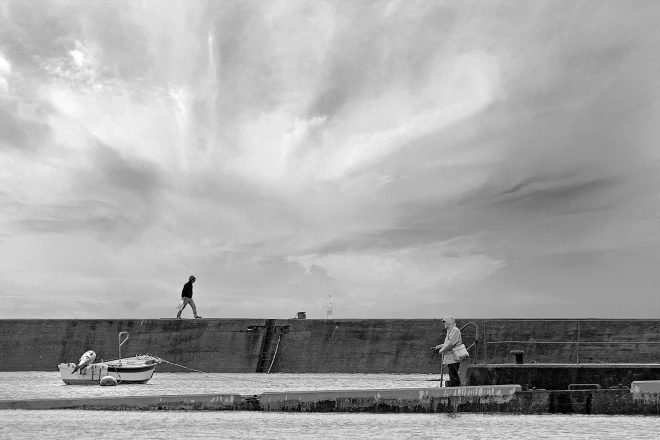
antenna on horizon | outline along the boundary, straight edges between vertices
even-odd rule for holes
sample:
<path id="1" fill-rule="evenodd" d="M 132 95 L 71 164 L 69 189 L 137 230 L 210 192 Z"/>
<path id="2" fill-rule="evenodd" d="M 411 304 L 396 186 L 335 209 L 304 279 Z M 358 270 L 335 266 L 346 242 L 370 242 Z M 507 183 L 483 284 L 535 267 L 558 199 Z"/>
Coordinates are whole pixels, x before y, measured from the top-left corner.
<path id="1" fill-rule="evenodd" d="M 333 312 L 332 297 L 332 293 L 329 293 L 328 297 L 327 314 L 327 319 L 333 319 Z"/>

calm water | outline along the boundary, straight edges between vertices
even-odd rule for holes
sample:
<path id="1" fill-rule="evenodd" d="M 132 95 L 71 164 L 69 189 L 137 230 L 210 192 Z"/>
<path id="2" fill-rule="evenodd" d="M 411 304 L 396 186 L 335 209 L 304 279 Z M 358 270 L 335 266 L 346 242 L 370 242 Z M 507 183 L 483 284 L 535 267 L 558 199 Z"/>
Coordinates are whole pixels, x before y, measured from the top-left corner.
<path id="1" fill-rule="evenodd" d="M 599 439 L 612 438 L 643 439 L 660 438 L 660 421 L 656 417 L 557 415 L 530 416 L 483 414 L 374 414 L 219 412 L 175 412 L 54 410 L 50 411 L 0 410 L 0 439 L 54 439 L 113 438 L 151 439 L 202 438 L 257 439 L 267 438 L 288 439 L 325 438 L 332 439 L 416 438 L 507 439 Z M 63 385 L 57 372 L 22 372 L 18 373 L 0 373 L 0 399 L 169 394 L 225 392 L 243 394 L 258 394 L 265 391 L 296 390 L 419 387 L 438 386 L 437 376 L 423 375 L 262 374 L 157 373 L 148 384 L 111 387 Z"/>

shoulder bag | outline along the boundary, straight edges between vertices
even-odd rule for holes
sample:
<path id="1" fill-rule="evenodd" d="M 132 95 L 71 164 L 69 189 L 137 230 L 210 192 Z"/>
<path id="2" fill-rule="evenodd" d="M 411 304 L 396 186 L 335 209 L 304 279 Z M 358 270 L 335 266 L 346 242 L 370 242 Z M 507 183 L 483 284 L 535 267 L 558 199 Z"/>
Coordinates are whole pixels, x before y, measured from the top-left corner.
<path id="1" fill-rule="evenodd" d="M 464 344 L 460 344 L 452 348 L 452 351 L 456 359 L 459 361 L 470 356 Z"/>

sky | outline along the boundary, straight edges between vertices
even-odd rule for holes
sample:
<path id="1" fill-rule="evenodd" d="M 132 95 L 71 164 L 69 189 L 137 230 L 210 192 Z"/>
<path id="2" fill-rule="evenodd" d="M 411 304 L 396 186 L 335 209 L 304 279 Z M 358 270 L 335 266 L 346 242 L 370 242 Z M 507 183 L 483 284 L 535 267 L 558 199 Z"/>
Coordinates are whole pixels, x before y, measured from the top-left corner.
<path id="1" fill-rule="evenodd" d="M 158 318 L 175 316 L 181 289 L 191 273 L 197 277 L 193 294 L 200 316 L 223 318 L 293 318 L 301 310 L 314 319 L 324 319 L 331 300 L 334 319 L 387 318 L 658 318 L 660 314 L 660 26 L 660 2 L 599 0 L 471 1 L 401 0 L 338 1 L 276 0 L 263 1 L 143 0 L 0 0 L 0 318 Z"/>

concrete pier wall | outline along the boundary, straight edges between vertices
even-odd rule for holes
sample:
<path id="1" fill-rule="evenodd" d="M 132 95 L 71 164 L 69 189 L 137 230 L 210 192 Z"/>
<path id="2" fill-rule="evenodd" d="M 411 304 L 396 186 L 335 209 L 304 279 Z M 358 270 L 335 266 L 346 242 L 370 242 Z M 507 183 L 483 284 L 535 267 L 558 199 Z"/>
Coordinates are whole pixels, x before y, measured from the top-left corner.
<path id="1" fill-rule="evenodd" d="M 248 327 L 263 324 L 264 320 L 232 319 L 218 320 L 0 320 L 0 371 L 46 371 L 57 370 L 57 363 L 76 362 L 85 351 L 94 350 L 97 355 L 96 361 L 116 359 L 118 355 L 118 332 L 129 331 L 130 338 L 122 347 L 122 357 L 140 354 L 152 354 L 185 366 L 207 372 L 255 372 L 259 356 L 262 335 L 258 332 L 247 331 Z M 157 371 L 186 371 L 178 367 L 168 364 L 162 364 Z"/>
<path id="2" fill-rule="evenodd" d="M 209 319 L 193 320 L 0 320 L 0 371 L 53 371 L 60 362 L 76 362 L 81 354 L 90 349 L 96 352 L 98 361 L 117 358 L 117 336 L 120 331 L 130 331 L 130 339 L 122 348 L 122 355 L 153 354 L 170 362 L 207 372 L 250 372 L 261 371 L 302 373 L 309 372 L 334 373 L 439 373 L 440 357 L 428 348 L 442 342 L 445 334 L 441 320 L 358 320 L 321 320 Z M 523 350 L 525 363 L 660 363 L 660 320 L 526 320 L 509 319 L 475 320 L 458 318 L 458 326 L 464 326 L 463 338 L 466 345 L 476 344 L 470 349 L 470 362 L 484 364 L 509 363 L 513 361 L 512 350 Z M 172 364 L 162 364 L 158 371 L 186 371 Z"/>
<path id="3" fill-rule="evenodd" d="M 484 412 L 497 412 L 505 410 L 516 398 L 521 389 L 520 385 L 504 385 L 499 386 L 440 388 L 442 387 L 425 388 L 374 389 L 331 391 L 326 390 L 316 391 L 295 391 L 262 393 L 258 397 L 261 410 L 268 411 L 328 412 L 408 412 L 415 413 L 438 412 L 453 412 L 461 408 L 465 411 Z"/>
<path id="4" fill-rule="evenodd" d="M 478 387 L 381 389 L 268 392 L 251 396 L 232 394 L 188 394 L 176 395 L 132 396 L 15 400 L 0 400 L 0 410 L 17 409 L 37 410 L 58 409 L 135 410 L 216 410 L 318 412 L 421 413 L 450 413 L 459 412 L 482 413 L 542 414 L 562 413 L 569 414 L 659 415 L 658 382 L 636 383 L 631 390 L 561 390 L 557 391 L 539 390 L 521 391 L 520 385 L 482 386 Z"/>
<path id="5" fill-rule="evenodd" d="M 512 364 L 480 364 L 470 365 L 467 371 L 467 380 L 470 385 L 483 385 L 520 384 L 523 390 L 534 389 L 559 390 L 567 390 L 573 386 L 582 386 L 608 388 L 614 388 L 631 387 L 632 382 L 650 380 L 660 380 L 660 363 L 650 364 L 627 364 L 621 363 L 609 364 L 525 364 L 520 365 Z"/>

